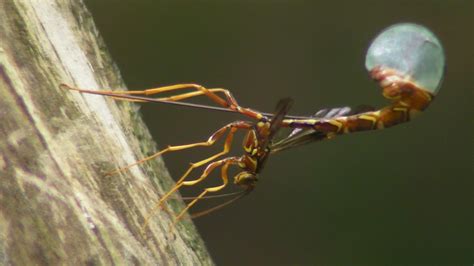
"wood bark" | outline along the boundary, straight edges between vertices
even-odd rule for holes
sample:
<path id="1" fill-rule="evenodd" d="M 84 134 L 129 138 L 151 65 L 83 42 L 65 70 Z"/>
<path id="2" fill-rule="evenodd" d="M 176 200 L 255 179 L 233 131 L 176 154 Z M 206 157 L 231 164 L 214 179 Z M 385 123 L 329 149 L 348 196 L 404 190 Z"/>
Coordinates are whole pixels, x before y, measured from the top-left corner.
<path id="1" fill-rule="evenodd" d="M 170 216 L 160 211 L 152 220 L 145 235 L 139 233 L 144 218 L 162 194 L 173 185 L 162 161 L 158 160 L 118 175 L 106 176 L 106 172 L 131 163 L 154 152 L 155 144 L 132 104 L 60 89 L 58 85 L 63 82 L 90 89 L 105 88 L 125 88 L 119 72 L 112 61 L 83 2 L 76 0 L 0 0 L 0 263 L 15 265 L 45 265 L 68 264 L 108 265 L 112 264 L 179 265 L 213 264 L 206 249 L 192 222 L 181 223 L 173 231 Z M 183 204 L 178 201 L 172 208 L 179 208 Z"/>

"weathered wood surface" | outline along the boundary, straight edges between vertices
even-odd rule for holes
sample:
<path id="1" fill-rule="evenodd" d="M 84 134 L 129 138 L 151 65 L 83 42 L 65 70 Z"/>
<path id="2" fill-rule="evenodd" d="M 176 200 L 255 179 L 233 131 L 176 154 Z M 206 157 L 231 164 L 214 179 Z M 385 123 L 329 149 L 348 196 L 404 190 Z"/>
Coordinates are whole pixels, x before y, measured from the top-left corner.
<path id="1" fill-rule="evenodd" d="M 123 166 L 153 152 L 154 145 L 147 130 L 131 105 L 127 103 L 117 103 L 99 96 L 85 95 L 59 89 L 58 84 L 65 82 L 84 88 L 124 88 L 123 83 L 82 1 L 72 0 L 0 0 L 0 218 L 0 263 L 16 265 L 93 264 L 142 264 L 146 265 L 183 264 L 213 264 L 192 223 L 178 226 L 174 232 L 170 230 L 170 218 L 162 211 L 151 221 L 146 239 L 139 230 L 145 216 L 159 197 L 172 183 L 161 161 L 148 164 L 146 174 L 136 167 L 128 173 L 105 178 L 104 172 Z"/>

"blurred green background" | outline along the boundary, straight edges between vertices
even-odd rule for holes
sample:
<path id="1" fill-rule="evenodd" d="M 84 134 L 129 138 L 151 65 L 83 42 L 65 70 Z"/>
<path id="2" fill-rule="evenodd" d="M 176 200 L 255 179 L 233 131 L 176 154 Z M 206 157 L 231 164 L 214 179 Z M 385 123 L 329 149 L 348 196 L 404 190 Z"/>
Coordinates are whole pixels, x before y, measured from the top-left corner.
<path id="1" fill-rule="evenodd" d="M 130 90 L 170 84 L 194 82 L 210 87 L 228 87 L 242 105 L 271 112 L 279 98 L 290 96 L 296 101 L 291 114 L 308 115 L 324 107 L 366 104 L 380 106 L 386 103 L 376 84 L 369 79 L 364 66 L 365 52 L 372 38 L 384 28 L 397 22 L 416 22 L 431 28 L 444 45 L 448 66 L 445 80 L 438 96 L 430 108 L 415 121 L 382 131 L 360 133 L 302 147 L 271 157 L 255 192 L 233 205 L 213 214 L 195 221 L 217 265 L 383 264 L 453 264 L 474 262 L 473 110 L 472 106 L 474 83 L 474 0 L 348 1 L 301 1 L 297 0 L 223 1 L 124 1 L 91 0 L 86 2 Z M 210 133 L 226 123 L 242 117 L 230 114 L 157 105 L 144 105 L 141 111 L 160 147 L 205 140 Z M 178 179 L 190 162 L 212 154 L 213 149 L 198 149 L 192 151 L 166 155 L 165 160 L 173 176 Z M 242 153 L 238 138 L 232 155 Z"/>

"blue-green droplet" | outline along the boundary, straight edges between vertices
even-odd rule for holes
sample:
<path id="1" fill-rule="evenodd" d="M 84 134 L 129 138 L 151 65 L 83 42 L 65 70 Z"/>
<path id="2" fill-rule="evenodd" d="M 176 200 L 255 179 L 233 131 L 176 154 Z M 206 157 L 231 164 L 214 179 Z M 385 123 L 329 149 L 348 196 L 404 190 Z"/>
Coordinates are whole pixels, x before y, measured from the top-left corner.
<path id="1" fill-rule="evenodd" d="M 436 94 L 442 82 L 445 68 L 445 58 L 443 49 L 441 44 L 435 35 L 428 29 L 420 25 L 410 23 L 394 24 L 380 33 L 371 44 L 366 55 L 366 68 L 369 71 L 376 67 L 390 68 L 396 70 L 402 75 L 408 76 L 413 81 L 421 88 L 430 92 Z"/>

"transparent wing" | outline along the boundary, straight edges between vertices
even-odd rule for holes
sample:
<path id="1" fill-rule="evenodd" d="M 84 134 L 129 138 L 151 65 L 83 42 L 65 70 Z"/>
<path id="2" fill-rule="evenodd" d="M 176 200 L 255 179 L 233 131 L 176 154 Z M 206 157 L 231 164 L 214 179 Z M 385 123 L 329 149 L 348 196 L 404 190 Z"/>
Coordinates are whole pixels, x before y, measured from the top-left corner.
<path id="1" fill-rule="evenodd" d="M 296 128 L 285 138 L 281 139 L 281 140 L 270 145 L 271 152 L 274 153 L 291 148 L 318 141 L 326 138 L 326 133 L 317 131 L 313 129 L 306 129 Z M 348 116 L 362 113 L 375 110 L 372 106 L 362 105 L 354 108 L 348 107 L 330 108 L 322 109 L 317 112 L 311 117 L 314 118 L 328 119 L 335 118 L 342 116 Z"/>
<path id="2" fill-rule="evenodd" d="M 289 111 L 292 106 L 293 102 L 291 98 L 285 98 L 280 100 L 277 104 L 274 114 L 271 120 L 270 132 L 268 138 L 269 142 L 272 139 L 281 127 L 281 124 L 283 120 Z"/>

